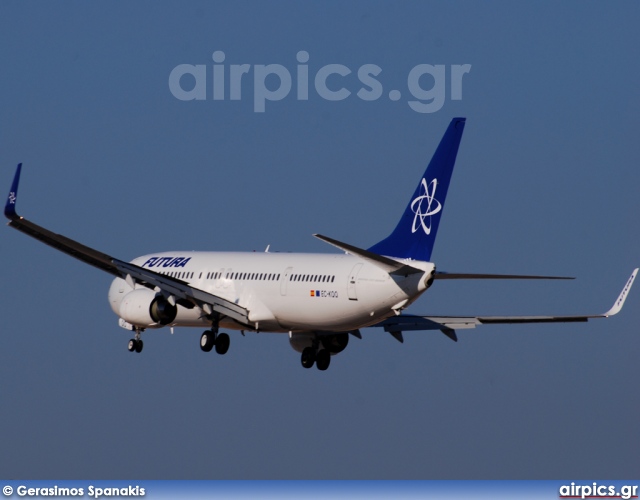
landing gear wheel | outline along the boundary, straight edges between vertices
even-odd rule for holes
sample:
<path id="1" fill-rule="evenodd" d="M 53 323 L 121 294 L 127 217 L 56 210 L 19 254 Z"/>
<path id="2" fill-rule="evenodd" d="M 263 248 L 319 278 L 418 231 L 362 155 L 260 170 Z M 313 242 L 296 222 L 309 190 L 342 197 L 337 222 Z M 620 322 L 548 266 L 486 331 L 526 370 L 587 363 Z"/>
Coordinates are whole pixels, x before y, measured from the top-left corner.
<path id="1" fill-rule="evenodd" d="M 129 343 L 128 344 L 128 350 L 131 352 L 135 352 L 139 353 L 141 352 L 143 348 L 143 344 L 142 340 L 138 339 L 130 339 Z"/>
<path id="2" fill-rule="evenodd" d="M 317 354 L 316 361 L 316 365 L 319 370 L 324 371 L 330 366 L 331 356 L 329 351 L 325 349 L 321 349 Z"/>
<path id="3" fill-rule="evenodd" d="M 215 341 L 215 349 L 217 354 L 224 355 L 228 351 L 230 344 L 230 340 L 229 335 L 225 333 L 220 333 L 217 337 Z"/>
<path id="4" fill-rule="evenodd" d="M 202 335 L 200 341 L 200 346 L 203 352 L 207 352 L 211 351 L 215 343 L 215 336 L 213 332 L 207 329 Z"/>
<path id="5" fill-rule="evenodd" d="M 307 347 L 302 351 L 301 358 L 301 363 L 304 368 L 311 368 L 314 364 L 316 360 L 316 354 L 315 350 L 311 347 Z"/>

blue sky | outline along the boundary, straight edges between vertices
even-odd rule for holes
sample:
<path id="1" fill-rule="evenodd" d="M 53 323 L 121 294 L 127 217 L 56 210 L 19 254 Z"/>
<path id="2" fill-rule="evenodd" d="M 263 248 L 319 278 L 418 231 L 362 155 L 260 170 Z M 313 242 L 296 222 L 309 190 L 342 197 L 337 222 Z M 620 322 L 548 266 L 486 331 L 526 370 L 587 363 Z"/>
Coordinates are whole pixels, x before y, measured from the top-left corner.
<path id="1" fill-rule="evenodd" d="M 349 3 L 244 2 L 43 3 L 0 3 L 0 60 L 3 70 L 0 97 L 0 178 L 8 190 L 16 163 L 23 162 L 19 212 L 38 223 L 124 260 L 159 250 L 252 250 L 334 252 L 310 235 L 316 232 L 366 248 L 390 233 L 452 116 L 468 117 L 433 256 L 440 271 L 572 275 L 577 281 L 536 283 L 440 282 L 409 310 L 427 314 L 506 314 L 601 313 L 610 307 L 639 258 L 640 238 L 633 219 L 639 210 L 639 93 L 637 3 L 551 2 L 530 4 L 457 2 Z M 204 355 L 198 347 L 199 330 L 183 329 L 145 333 L 145 351 L 138 357 L 127 352 L 128 333 L 120 328 L 105 299 L 110 277 L 7 228 L 0 237 L 2 293 L 0 471 L 7 478 L 373 479 L 632 477 L 639 470 L 637 421 L 640 342 L 637 289 L 617 318 L 585 324 L 491 326 L 460 333 L 457 345 L 437 332 L 406 334 L 404 346 L 379 330 L 369 330 L 335 359 L 327 373 L 303 369 L 284 335 L 233 335 L 227 356 Z M 299 51 L 307 51 L 310 82 L 325 65 L 342 64 L 353 73 L 329 78 L 328 87 L 352 92 L 344 101 L 324 100 L 310 84 L 308 100 L 297 100 L 295 91 L 254 113 L 255 66 L 279 64 L 296 77 Z M 169 76 L 178 64 L 205 65 L 211 79 L 214 51 L 224 51 L 226 65 L 252 65 L 239 99 L 180 101 L 169 91 Z M 441 109 L 419 114 L 408 105 L 407 75 L 419 64 L 472 66 L 462 81 L 462 100 L 453 100 L 449 86 Z M 357 70 L 366 63 L 381 67 L 382 97 L 369 102 L 358 97 Z M 427 90 L 432 81 L 425 75 L 419 83 Z M 389 99 L 391 89 L 401 92 L 400 100 Z"/>

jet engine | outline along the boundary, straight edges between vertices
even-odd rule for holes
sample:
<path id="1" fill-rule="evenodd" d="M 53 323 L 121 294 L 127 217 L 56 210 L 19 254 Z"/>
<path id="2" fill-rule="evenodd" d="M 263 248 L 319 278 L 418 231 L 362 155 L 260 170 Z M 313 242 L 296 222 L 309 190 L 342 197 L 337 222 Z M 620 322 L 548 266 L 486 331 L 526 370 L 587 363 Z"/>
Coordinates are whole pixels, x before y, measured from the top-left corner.
<path id="1" fill-rule="evenodd" d="M 170 304 L 166 298 L 146 288 L 142 288 L 131 291 L 123 297 L 120 305 L 119 316 L 127 322 L 136 326 L 145 327 L 150 327 L 169 324 L 173 322 L 177 315 L 177 306 Z"/>

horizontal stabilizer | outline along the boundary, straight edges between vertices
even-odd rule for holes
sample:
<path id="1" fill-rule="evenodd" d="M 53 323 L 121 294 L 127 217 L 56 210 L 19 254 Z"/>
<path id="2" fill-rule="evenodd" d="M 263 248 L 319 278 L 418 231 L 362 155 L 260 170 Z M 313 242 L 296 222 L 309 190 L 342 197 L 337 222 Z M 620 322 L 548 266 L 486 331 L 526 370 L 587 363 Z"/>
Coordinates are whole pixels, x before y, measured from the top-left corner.
<path id="1" fill-rule="evenodd" d="M 517 275 L 495 274 L 485 274 L 463 273 L 436 272 L 434 279 L 438 280 L 471 279 L 494 279 L 498 280 L 513 279 L 522 279 L 529 280 L 533 279 L 552 280 L 569 280 L 576 279 L 573 277 L 545 276 L 533 275 Z"/>
<path id="2" fill-rule="evenodd" d="M 359 257 L 370 262 L 375 265 L 394 275 L 402 275 L 406 276 L 411 274 L 422 273 L 425 271 L 397 261 L 354 246 L 319 234 L 314 234 L 313 236 L 342 250 L 348 253 Z"/>

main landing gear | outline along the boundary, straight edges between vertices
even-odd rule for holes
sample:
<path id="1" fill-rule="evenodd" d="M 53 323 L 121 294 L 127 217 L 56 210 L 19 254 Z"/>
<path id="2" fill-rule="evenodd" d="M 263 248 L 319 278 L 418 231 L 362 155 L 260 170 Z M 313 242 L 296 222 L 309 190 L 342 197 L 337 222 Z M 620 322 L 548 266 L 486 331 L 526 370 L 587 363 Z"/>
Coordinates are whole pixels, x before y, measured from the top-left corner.
<path id="1" fill-rule="evenodd" d="M 141 331 L 143 330 L 137 329 L 135 331 L 135 338 L 130 340 L 128 344 L 128 350 L 131 352 L 135 352 L 139 353 L 142 351 L 143 347 L 143 342 L 140 337 Z"/>
<path id="2" fill-rule="evenodd" d="M 301 358 L 301 363 L 304 368 L 311 368 L 315 363 L 318 369 L 322 371 L 327 370 L 330 364 L 331 359 L 331 355 L 328 350 L 323 348 L 319 350 L 315 347 L 310 347 L 305 348 L 302 353 Z"/>
<path id="3" fill-rule="evenodd" d="M 223 355 L 228 351 L 230 344 L 230 339 L 228 334 L 224 333 L 220 333 L 216 334 L 213 330 L 207 330 L 202 335 L 200 341 L 200 346 L 203 352 L 210 352 L 215 345 L 215 350 L 218 354 Z"/>

